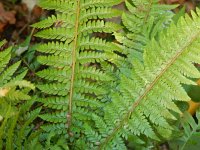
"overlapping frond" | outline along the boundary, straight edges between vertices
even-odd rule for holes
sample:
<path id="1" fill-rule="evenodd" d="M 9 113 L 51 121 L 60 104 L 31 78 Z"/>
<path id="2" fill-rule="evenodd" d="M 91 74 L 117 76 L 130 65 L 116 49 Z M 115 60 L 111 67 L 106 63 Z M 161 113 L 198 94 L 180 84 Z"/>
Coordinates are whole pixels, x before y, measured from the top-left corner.
<path id="1" fill-rule="evenodd" d="M 122 22 L 124 25 L 126 29 L 124 35 L 116 34 L 116 38 L 120 41 L 119 42 L 123 43 L 124 47 L 125 50 L 128 55 L 128 60 L 130 61 L 136 57 L 142 60 L 142 52 L 143 52 L 146 45 L 152 38 L 156 37 L 158 33 L 168 26 L 168 25 L 172 20 L 173 14 L 170 10 L 174 9 L 177 5 L 167 5 L 159 4 L 159 0 L 135 0 L 129 1 L 127 0 L 125 1 L 128 11 L 123 13 L 122 18 Z"/>
<path id="2" fill-rule="evenodd" d="M 198 110 L 197 109 L 196 116 L 196 120 L 187 112 L 185 112 L 180 120 L 181 120 L 181 124 L 183 128 L 181 130 L 181 136 L 173 141 L 171 141 L 171 148 L 177 148 L 181 150 L 196 149 L 198 149 L 200 143 L 199 142 L 198 138 L 200 134 L 199 130 L 200 128 L 200 111 Z"/>
<path id="3" fill-rule="evenodd" d="M 48 122 L 52 122 L 55 124 L 46 124 L 41 127 L 48 132 L 54 130 L 59 134 L 68 132 L 68 135 L 76 137 L 74 134 L 79 134 L 81 128 L 83 123 L 81 120 L 87 121 L 91 119 L 91 114 L 95 112 L 100 112 L 103 100 L 106 101 L 106 98 L 113 80 L 112 74 L 107 74 L 103 65 L 106 63 L 113 63 L 117 62 L 118 55 L 114 52 L 122 50 L 118 45 L 96 36 L 95 33 L 108 33 L 110 34 L 121 29 L 120 25 L 110 22 L 106 22 L 104 18 L 112 18 L 120 15 L 121 11 L 112 8 L 113 5 L 119 4 L 121 0 L 59 0 L 40 0 L 39 5 L 46 9 L 52 10 L 56 10 L 56 14 L 40 22 L 33 25 L 33 26 L 42 30 L 35 34 L 37 36 L 48 40 L 48 43 L 39 44 L 37 47 L 37 51 L 42 53 L 37 60 L 48 68 L 37 72 L 37 75 L 45 80 L 43 84 L 37 86 L 42 92 L 46 94 L 46 97 L 38 99 L 38 101 L 43 103 L 45 107 L 50 109 L 47 113 L 41 114 L 40 117 Z"/>
<path id="4" fill-rule="evenodd" d="M 30 120 L 19 119 L 19 114 L 23 115 L 25 114 L 20 112 L 22 110 L 24 106 L 21 106 L 21 108 L 18 108 L 21 103 L 22 100 L 27 100 L 31 98 L 28 94 L 30 90 L 34 90 L 34 85 L 27 81 L 22 79 L 26 76 L 27 71 L 22 72 L 21 74 L 17 74 L 15 73 L 18 68 L 21 62 L 17 62 L 11 65 L 9 65 L 11 57 L 11 49 L 13 48 L 8 48 L 5 50 L 0 52 L 0 119 L 1 117 L 0 122 L 1 123 L 0 130 L 0 149 L 14 149 L 14 145 L 18 143 L 19 148 L 21 147 L 23 142 L 19 139 L 21 139 L 25 137 L 24 132 L 25 132 L 25 128 L 36 118 L 39 113 L 38 110 L 38 114 L 35 114 L 35 117 Z M 17 122 L 21 122 L 19 121 L 25 121 L 26 123 L 22 125 L 23 129 L 19 125 L 17 130 L 16 131 Z M 18 133 L 22 135 L 17 135 L 18 141 L 17 143 L 16 138 L 17 137 L 13 137 Z M 0 46 L 2 46 L 4 42 L 0 42 Z M 30 107 L 26 106 L 27 111 L 28 111 Z M 19 133 L 17 131 L 20 129 Z"/>
<path id="5" fill-rule="evenodd" d="M 14 104 L 18 102 L 18 100 L 28 100 L 25 98 L 31 98 L 27 95 L 27 91 L 23 91 L 23 87 L 24 88 L 34 89 L 34 85 L 27 81 L 23 79 L 27 72 L 27 71 L 22 72 L 22 73 L 17 75 L 15 73 L 18 68 L 21 62 L 19 61 L 9 66 L 9 64 L 11 57 L 11 50 L 12 48 L 10 47 L 5 50 L 0 52 L 0 97 L 2 104 L 5 108 L 5 111 L 7 106 L 3 104 L 9 104 L 10 102 Z M 1 46 L 6 42 L 1 42 L 0 44 Z M 14 75 L 15 74 L 15 77 Z"/>
<path id="6" fill-rule="evenodd" d="M 168 138 L 171 136 L 173 129 L 169 122 L 171 120 L 176 120 L 174 113 L 182 113 L 174 102 L 179 101 L 189 101 L 190 99 L 181 84 L 191 84 L 195 85 L 196 83 L 189 79 L 194 78 L 199 78 L 200 74 L 194 65 L 194 63 L 200 63 L 199 56 L 200 52 L 199 48 L 200 44 L 200 10 L 196 9 L 197 13 L 192 12 L 192 19 L 187 15 L 178 21 L 177 25 L 171 24 L 167 31 L 159 34 L 163 36 L 157 41 L 153 39 L 146 47 L 143 55 L 144 63 L 143 63 L 136 59 L 132 61 L 133 69 L 129 70 L 129 74 L 121 72 L 121 78 L 117 93 L 111 94 L 112 101 L 105 109 L 105 114 L 104 121 L 100 118 L 96 119 L 94 115 L 98 130 L 91 131 L 86 125 L 86 132 L 90 133 L 87 138 L 91 141 L 90 146 L 93 147 L 97 147 L 100 149 L 117 149 L 122 146 L 124 147 L 124 143 L 118 141 L 123 141 L 123 138 L 127 139 L 130 134 L 133 134 L 139 137 L 144 136 L 148 138 L 158 140 L 161 138 Z M 92 133 L 96 136 L 91 136 Z"/>

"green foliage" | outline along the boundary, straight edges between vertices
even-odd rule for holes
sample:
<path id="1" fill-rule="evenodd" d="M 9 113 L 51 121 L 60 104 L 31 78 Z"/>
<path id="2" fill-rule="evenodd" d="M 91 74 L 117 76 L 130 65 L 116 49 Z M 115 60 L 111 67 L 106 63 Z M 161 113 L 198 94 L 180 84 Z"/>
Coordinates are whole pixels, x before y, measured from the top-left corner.
<path id="1" fill-rule="evenodd" d="M 17 105 L 21 100 L 25 100 L 30 99 L 30 96 L 27 95 L 28 93 L 31 89 L 34 90 L 34 85 L 27 81 L 23 79 L 26 74 L 27 71 L 23 72 L 20 74 L 16 75 L 15 73 L 16 71 L 20 64 L 20 62 L 17 62 L 7 67 L 11 58 L 11 49 L 13 48 L 7 48 L 7 49 L 1 52 L 0 53 L 0 82 L 0 90 L 1 110 L 1 116 L 4 117 L 7 112 L 7 111 L 10 106 Z M 13 111 L 11 106 L 10 110 L 11 108 L 10 112 L 14 112 Z M 4 42 L 1 42 L 0 46 L 2 46 Z M 14 75 L 15 74 L 15 77 L 13 77 Z"/>
<path id="2" fill-rule="evenodd" d="M 31 101 L 26 103 L 26 104 L 21 105 L 22 101 L 28 100 L 32 98 L 28 95 L 28 94 L 30 90 L 34 90 L 35 89 L 34 85 L 27 81 L 23 79 L 27 72 L 27 71 L 17 74 L 15 73 L 18 68 L 21 62 L 17 62 L 9 66 L 9 64 L 11 57 L 11 50 L 12 48 L 10 47 L 0 53 L 0 108 L 0 119 L 1 117 L 0 124 L 1 122 L 0 131 L 0 149 L 4 148 L 9 149 L 13 149 L 15 144 L 17 145 L 19 149 L 22 147 L 22 140 L 24 140 L 26 136 L 25 133 L 28 127 L 29 132 L 32 128 L 28 125 L 32 123 L 32 122 L 38 115 L 41 109 L 37 109 L 31 112 L 30 107 L 32 103 L 31 102 Z M 0 45 L 2 47 L 5 42 L 4 40 Z"/>
<path id="3" fill-rule="evenodd" d="M 196 119 L 194 119 L 188 112 L 184 113 L 181 119 L 181 123 L 183 128 L 181 130 L 182 135 L 179 138 L 172 141 L 171 142 L 171 148 L 175 148 L 181 150 L 191 150 L 189 149 L 195 150 L 199 149 L 200 144 L 199 141 L 200 131 L 199 133 L 200 125 L 200 112 L 199 109 L 196 113 Z"/>
<path id="4" fill-rule="evenodd" d="M 172 21 L 172 18 L 174 15 L 171 10 L 177 7 L 177 5 L 168 5 L 160 4 L 159 5 L 158 0 L 134 0 L 130 1 L 126 0 L 125 3 L 128 10 L 128 12 L 124 12 L 122 16 L 122 22 L 125 28 L 126 29 L 124 33 L 116 33 L 116 37 L 120 43 L 121 42 L 124 46 L 124 51 L 128 54 L 128 58 L 127 60 L 131 61 L 136 58 L 140 59 L 138 60 L 142 60 L 142 54 L 146 45 L 154 38 L 156 38 L 158 33 L 162 31 L 163 29 L 167 28 Z"/>
<path id="5" fill-rule="evenodd" d="M 168 139 L 172 136 L 173 128 L 170 122 L 175 119 L 174 112 L 181 114 L 180 110 L 175 103 L 177 101 L 189 101 L 190 99 L 181 84 L 188 84 L 195 85 L 197 84 L 188 78 L 200 78 L 200 72 L 195 68 L 194 63 L 200 63 L 199 58 L 199 44 L 200 38 L 199 34 L 200 16 L 199 18 L 200 12 L 197 8 L 197 15 L 193 11 L 191 19 L 187 14 L 183 19 L 183 17 L 178 21 L 177 25 L 171 24 L 167 31 L 161 32 L 159 35 L 160 39 L 157 41 L 153 38 L 147 45 L 144 50 L 143 57 L 143 63 L 136 59 L 131 61 L 133 68 L 124 73 L 123 67 L 120 76 L 121 81 L 118 87 L 118 91 L 111 94 L 112 103 L 105 106 L 105 115 L 103 119 L 95 115 L 93 115 L 97 130 L 95 130 L 90 127 L 86 126 L 86 131 L 91 147 L 97 147 L 100 149 L 126 149 L 123 139 L 127 139 L 132 134 L 142 138 L 144 137 L 156 140 Z"/>
<path id="6" fill-rule="evenodd" d="M 196 86 L 195 79 L 200 78 L 200 74 L 194 64 L 200 64 L 199 54 L 200 38 L 200 9 L 190 15 L 183 15 L 183 10 L 176 16 L 171 10 L 178 6 L 161 5 L 158 0 L 125 0 L 127 10 L 123 12 L 112 7 L 120 4 L 123 0 L 40 0 L 39 5 L 45 9 L 56 11 L 53 15 L 33 25 L 38 31 L 34 36 L 44 39 L 34 47 L 37 51 L 37 60 L 41 65 L 34 78 L 37 89 L 34 93 L 34 85 L 24 79 L 27 71 L 21 73 L 17 72 L 21 62 L 11 61 L 11 47 L 0 53 L 0 149 L 43 149 L 47 150 L 80 149 L 118 150 L 131 149 L 153 149 L 162 142 L 176 139 L 173 143 L 169 141 L 171 147 L 181 149 L 198 148 L 198 143 L 200 115 L 198 111 L 195 121 L 188 113 L 182 113 L 181 105 L 190 100 L 185 86 Z M 27 49 L 31 40 L 30 35 L 22 46 L 16 49 L 15 54 L 21 56 Z M 122 25 L 112 22 L 113 17 L 122 17 Z M 31 90 L 33 97 L 28 96 Z M 5 42 L 0 42 L 1 47 Z M 180 123 L 180 128 L 176 125 Z"/>
<path id="7" fill-rule="evenodd" d="M 24 144 L 24 149 L 28 149 L 32 150 L 37 149 L 54 150 L 69 150 L 68 146 L 67 145 L 66 138 L 63 136 L 56 135 L 56 133 L 55 132 L 51 132 L 46 134 L 47 133 L 42 133 L 42 130 L 39 130 L 31 134 L 30 135 Z"/>
<path id="8" fill-rule="evenodd" d="M 113 51 L 121 51 L 120 46 L 105 39 L 100 38 L 95 34 L 100 33 L 105 33 L 110 34 L 121 29 L 121 26 L 112 22 L 106 22 L 105 19 L 115 17 L 121 15 L 121 11 L 112 8 L 113 5 L 119 4 L 122 0 L 103 0 L 99 1 L 93 0 L 80 0 L 76 1 L 68 0 L 40 0 L 39 5 L 48 10 L 56 10 L 56 14 L 33 25 L 33 27 L 42 29 L 34 35 L 41 38 L 47 39 L 48 43 L 42 43 L 37 45 L 37 51 L 42 54 L 37 58 L 38 62 L 48 67 L 36 73 L 39 77 L 43 78 L 42 83 L 37 86 L 44 95 L 36 101 L 43 103 L 45 111 L 40 116 L 46 123 L 41 128 L 48 133 L 52 131 L 66 136 L 72 140 L 80 137 L 83 131 L 83 126 L 84 122 L 91 122 L 93 112 L 100 115 L 102 114 L 102 104 L 109 101 L 107 97 L 110 87 L 113 85 L 114 77 L 111 72 L 113 64 L 118 62 L 118 55 Z"/>

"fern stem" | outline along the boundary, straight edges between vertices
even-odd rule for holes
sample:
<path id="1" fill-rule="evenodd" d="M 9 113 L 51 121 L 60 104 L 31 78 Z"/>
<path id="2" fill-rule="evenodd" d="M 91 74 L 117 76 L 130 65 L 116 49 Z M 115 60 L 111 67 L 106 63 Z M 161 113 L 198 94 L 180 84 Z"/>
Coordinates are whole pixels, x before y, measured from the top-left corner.
<path id="1" fill-rule="evenodd" d="M 141 102 L 148 94 L 154 87 L 157 83 L 159 80 L 164 74 L 173 64 L 181 55 L 184 51 L 185 49 L 186 51 L 188 46 L 189 47 L 193 42 L 194 41 L 199 37 L 200 32 L 197 32 L 186 45 L 182 47 L 172 59 L 170 59 L 169 63 L 166 64 L 166 67 L 164 67 L 151 83 L 146 89 L 143 93 L 133 104 L 130 110 L 128 110 L 127 114 L 122 118 L 119 124 L 115 127 L 111 133 L 99 146 L 98 150 L 104 149 L 104 148 L 108 143 L 109 141 L 113 139 L 113 138 L 119 131 L 124 125 L 127 121 L 128 123 L 129 118 L 136 108 Z"/>
<path id="2" fill-rule="evenodd" d="M 72 66 L 72 70 L 70 86 L 69 100 L 68 107 L 67 120 L 68 132 L 69 136 L 72 136 L 72 133 L 70 132 L 70 128 L 72 120 L 72 108 L 74 88 L 75 71 L 76 65 L 76 53 L 78 42 L 78 32 L 79 24 L 80 8 L 80 0 L 77 0 L 77 4 L 76 17 L 75 27 L 75 31 L 74 36 L 75 34 L 74 40 L 74 44 L 72 54 L 72 61 L 73 59 Z"/>

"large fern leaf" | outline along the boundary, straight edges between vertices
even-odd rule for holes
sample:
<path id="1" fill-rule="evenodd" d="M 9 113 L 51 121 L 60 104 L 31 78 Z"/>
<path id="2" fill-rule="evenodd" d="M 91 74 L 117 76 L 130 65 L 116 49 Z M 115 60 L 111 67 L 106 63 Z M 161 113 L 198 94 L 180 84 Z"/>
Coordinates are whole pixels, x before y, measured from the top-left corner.
<path id="1" fill-rule="evenodd" d="M 197 84 L 188 78 L 200 78 L 200 72 L 195 68 L 194 63 L 200 63 L 199 55 L 200 27 L 200 10 L 197 8 L 197 15 L 192 11 L 192 19 L 187 15 L 178 21 L 177 25 L 171 24 L 168 30 L 164 33 L 160 33 L 160 37 L 159 42 L 153 39 L 146 47 L 143 55 L 144 63 L 142 63 L 136 59 L 131 62 L 134 68 L 128 71 L 128 73 L 122 71 L 120 84 L 118 88 L 120 90 L 111 95 L 113 102 L 106 106 L 104 121 L 99 117 L 95 115 L 93 117 L 96 122 L 96 126 L 100 130 L 91 130 L 90 126 L 86 125 L 86 131 L 88 134 L 88 140 L 91 140 L 90 147 L 98 147 L 98 149 L 126 149 L 123 138 L 127 139 L 129 135 L 133 134 L 139 137 L 144 136 L 151 139 L 158 140 L 161 138 L 170 138 L 173 129 L 169 122 L 171 120 L 176 120 L 174 113 L 182 113 L 174 102 L 179 101 L 188 101 L 190 99 L 181 84 Z"/>
<path id="2" fill-rule="evenodd" d="M 37 100 L 43 103 L 45 107 L 51 109 L 39 116 L 44 120 L 50 122 L 41 127 L 47 132 L 54 131 L 58 134 L 64 134 L 68 133 L 68 135 L 75 138 L 80 135 L 83 121 L 88 122 L 91 118 L 91 114 L 95 112 L 97 114 L 101 113 L 102 102 L 108 101 L 107 96 L 108 92 L 113 80 L 112 74 L 108 74 L 108 68 L 106 64 L 117 62 L 118 55 L 113 52 L 121 49 L 115 44 L 95 36 L 95 33 L 112 33 L 122 28 L 118 25 L 111 22 L 105 22 L 104 19 L 118 16 L 122 13 L 120 11 L 112 8 L 112 6 L 118 4 L 121 0 L 70 0 L 41 0 L 39 5 L 46 9 L 52 10 L 56 10 L 56 14 L 32 26 L 42 29 L 35 35 L 48 40 L 49 42 L 37 45 L 37 51 L 42 53 L 38 58 L 38 62 L 49 67 L 40 71 L 36 74 L 41 78 L 45 79 L 44 83 L 37 86 L 46 96 Z"/>

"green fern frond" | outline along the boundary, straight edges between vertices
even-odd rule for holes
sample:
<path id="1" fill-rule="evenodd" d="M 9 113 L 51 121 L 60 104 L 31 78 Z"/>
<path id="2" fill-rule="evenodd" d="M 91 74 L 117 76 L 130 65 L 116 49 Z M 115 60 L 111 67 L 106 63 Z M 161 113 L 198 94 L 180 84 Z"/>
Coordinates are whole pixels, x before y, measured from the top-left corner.
<path id="1" fill-rule="evenodd" d="M 121 26 L 117 24 L 110 22 L 106 22 L 102 20 L 99 20 L 95 21 L 88 21 L 87 24 L 86 24 L 80 28 L 79 34 L 80 33 L 87 33 L 86 36 L 88 33 L 99 32 L 113 33 L 115 31 L 113 30 L 114 28 L 116 32 L 117 31 L 121 29 Z"/>
<path id="2" fill-rule="evenodd" d="M 6 40 L 2 40 L 1 42 L 0 40 L 0 47 L 2 47 L 6 42 Z"/>
<path id="3" fill-rule="evenodd" d="M 187 15 L 183 18 L 180 19 L 176 26 L 172 23 L 166 32 L 159 34 L 163 37 L 157 42 L 153 39 L 146 47 L 143 55 L 144 63 L 142 63 L 136 59 L 132 61 L 133 68 L 127 72 L 131 74 L 121 73 L 120 83 L 118 87 L 119 91 L 115 91 L 119 94 L 114 93 L 111 95 L 112 101 L 105 109 L 105 115 L 104 120 L 106 125 L 98 126 L 103 121 L 101 118 L 97 119 L 94 115 L 98 130 L 95 131 L 100 140 L 91 141 L 91 145 L 100 149 L 113 149 L 125 145 L 122 143 L 116 143 L 120 140 L 127 139 L 130 134 L 133 134 L 137 136 L 145 136 L 152 139 L 159 140 L 159 138 L 168 138 L 171 136 L 173 129 L 169 122 L 175 119 L 174 112 L 181 113 L 177 106 L 175 105 L 175 101 L 189 101 L 190 99 L 185 90 L 183 89 L 182 84 L 195 84 L 188 78 L 200 78 L 200 72 L 195 68 L 194 63 L 199 63 L 199 58 L 200 24 L 200 10 L 196 9 L 197 15 L 192 11 L 192 19 Z M 101 134 L 100 130 L 105 131 L 108 129 L 110 130 Z M 86 128 L 86 132 L 91 132 Z M 95 146 L 98 141 L 99 145 Z"/>
<path id="4" fill-rule="evenodd" d="M 26 141 L 25 145 L 25 149 L 29 149 L 32 150 L 37 149 L 54 150 L 69 150 L 69 148 L 66 144 L 68 143 L 66 143 L 66 139 L 65 137 L 56 135 L 56 133 L 54 132 L 52 132 L 45 134 L 44 133 L 40 134 L 41 131 L 37 132 L 36 134 L 32 134 L 32 136 L 30 136 L 30 138 Z"/>
<path id="5" fill-rule="evenodd" d="M 134 0 L 130 1 L 126 0 L 125 3 L 127 7 L 128 11 L 129 12 L 124 12 L 122 16 L 122 22 L 126 28 L 127 30 L 124 34 L 120 35 L 119 33 L 116 33 L 116 37 L 120 43 L 121 42 L 125 46 L 125 50 L 128 55 L 129 61 L 130 61 L 136 57 L 142 60 L 142 52 L 144 51 L 144 47 L 146 46 L 148 42 L 150 42 L 152 38 L 156 38 L 158 33 L 165 29 L 172 20 L 173 14 L 170 10 L 171 10 L 177 7 L 177 5 L 167 5 L 159 4 L 159 0 L 151 0 L 153 1 L 145 0 Z"/>
<path id="6" fill-rule="evenodd" d="M 42 102 L 47 109 L 46 113 L 40 115 L 41 118 L 47 122 L 47 123 L 42 126 L 42 129 L 47 132 L 54 131 L 59 134 L 64 134 L 73 139 L 79 136 L 72 136 L 76 134 L 81 134 L 83 121 L 90 122 L 92 117 L 92 112 L 99 114 L 101 113 L 102 103 L 109 100 L 107 96 L 113 81 L 113 75 L 108 73 L 109 71 L 104 68 L 105 63 L 110 63 L 107 67 L 117 62 L 119 57 L 115 52 L 118 51 L 122 51 L 121 47 L 114 43 L 108 41 L 96 36 L 96 33 L 105 33 L 110 34 L 121 29 L 121 26 L 112 22 L 105 21 L 105 19 L 119 16 L 122 12 L 116 9 L 111 6 L 119 4 L 122 0 L 76 0 L 40 0 L 39 5 L 45 9 L 54 10 L 58 13 L 33 25 L 33 27 L 41 29 L 35 36 L 50 40 L 46 43 L 37 45 L 37 51 L 42 53 L 38 58 L 38 62 L 48 67 L 36 73 L 38 76 L 45 79 L 43 83 L 37 86 L 46 96 L 38 99 L 37 101 Z M 55 124 L 49 124 L 48 122 L 53 123 Z"/>
<path id="7" fill-rule="evenodd" d="M 101 82 L 106 81 L 111 81 L 113 80 L 112 77 L 107 74 L 103 73 L 102 71 L 95 68 L 89 67 L 82 67 L 80 72 L 81 76 L 81 78 L 90 79 L 98 81 L 103 81 Z"/>
<path id="8" fill-rule="evenodd" d="M 26 118 L 24 123 L 21 127 L 18 133 L 17 137 L 16 144 L 19 149 L 22 149 L 23 143 L 22 145 L 23 141 L 24 140 L 25 140 L 27 136 L 28 135 L 24 135 L 28 133 L 25 133 L 26 129 L 33 121 L 35 119 L 38 117 L 41 110 L 41 108 L 38 108 L 34 110 L 30 112 L 29 111 L 26 115 L 25 113 L 25 118 Z M 31 128 L 28 129 L 31 130 Z"/>
<path id="9" fill-rule="evenodd" d="M 25 71 L 15 77 L 13 77 L 14 74 L 18 68 L 20 64 L 20 61 L 19 61 L 8 67 L 7 67 L 9 63 L 11 56 L 11 49 L 13 48 L 7 48 L 7 49 L 1 52 L 0 53 L 0 72 L 0 81 L 1 79 L 0 86 L 0 95 L 1 101 L 3 101 L 7 103 L 9 103 L 9 98 L 11 101 L 12 97 L 18 99 L 24 99 L 23 95 L 28 97 L 27 93 L 24 93 L 22 89 L 25 88 L 33 89 L 34 91 L 34 85 L 27 81 L 23 80 L 22 80 L 27 72 L 28 71 Z M 16 86 L 20 88 L 20 90 L 16 90 Z M 0 44 L 3 45 L 4 41 Z"/>
<path id="10" fill-rule="evenodd" d="M 80 42 L 80 46 L 81 50 L 87 49 L 94 50 L 104 51 L 108 53 L 112 53 L 114 51 L 122 52 L 122 50 L 120 46 L 114 43 L 107 42 L 107 41 L 100 38 L 91 38 L 87 36 L 88 37 L 83 37 L 81 41 Z"/>
<path id="11" fill-rule="evenodd" d="M 65 28 L 50 28 L 48 29 L 44 29 L 44 30 L 37 33 L 36 36 L 39 37 L 47 39 L 57 39 L 61 41 L 64 41 L 68 40 L 68 42 L 71 42 L 73 38 L 74 38 L 72 34 L 73 34 L 74 30 L 73 32 L 73 29 Z"/>
<path id="12" fill-rule="evenodd" d="M 0 60 L 0 72 L 2 72 L 10 60 L 11 55 L 10 54 L 11 48 L 9 48 L 7 49 L 2 52 L 1 51 Z M 2 42 L 1 46 L 3 44 Z"/>
<path id="13" fill-rule="evenodd" d="M 23 116 L 25 114 L 20 111 L 24 109 L 22 105 L 21 106 L 22 100 L 27 100 L 32 98 L 28 95 L 28 94 L 30 90 L 34 90 L 35 86 L 29 82 L 23 79 L 28 71 L 26 70 L 18 75 L 16 72 L 20 65 L 20 61 L 17 62 L 12 65 L 9 65 L 9 64 L 11 57 L 11 49 L 13 48 L 8 48 L 5 50 L 0 52 L 0 106 L 0 115 L 1 119 L 0 134 L 0 149 L 14 149 L 17 147 L 13 146 L 17 143 L 16 141 L 16 137 L 15 137 L 18 132 L 17 132 L 20 128 L 20 132 L 24 133 L 26 128 L 36 117 L 31 120 L 30 119 L 28 124 L 25 123 L 23 129 L 18 126 L 20 121 L 22 121 L 21 123 L 26 120 L 20 120 L 19 115 Z M 26 136 L 22 135 L 17 137 L 18 139 L 23 138 Z M 18 144 L 21 148 L 23 142 L 19 141 Z M 25 108 L 24 108 L 26 111 L 30 108 L 27 104 Z M 3 45 L 3 41 L 0 45 Z M 16 125 L 17 127 L 19 129 L 16 129 Z"/>
<path id="14" fill-rule="evenodd" d="M 66 94 L 66 90 L 67 92 L 70 88 L 70 85 L 69 84 L 59 83 L 51 83 L 53 84 L 38 85 L 37 87 L 43 92 L 47 94 L 54 95 L 65 96 Z"/>
<path id="15" fill-rule="evenodd" d="M 70 54 L 70 51 L 73 47 L 73 45 L 71 44 L 59 42 L 50 42 L 46 44 L 41 44 L 36 46 L 36 48 L 37 48 L 39 52 L 52 54 L 57 55 L 65 56 L 66 54 Z"/>
<path id="16" fill-rule="evenodd" d="M 40 1 L 38 2 L 41 7 L 48 10 L 55 10 L 62 13 L 72 13 L 76 10 L 75 9 L 74 7 L 75 3 L 74 1 L 66 0 L 47 0 L 43 1 Z"/>
<path id="17" fill-rule="evenodd" d="M 35 27 L 43 29 L 44 28 L 50 27 L 59 23 L 62 23 L 62 27 L 67 27 L 71 28 L 69 27 L 73 26 L 73 20 L 75 20 L 75 18 L 73 18 L 71 21 L 71 17 L 75 17 L 76 16 L 70 16 L 69 14 L 65 14 L 61 13 L 63 14 L 57 14 L 55 15 L 57 16 L 53 15 L 50 17 L 32 25 L 32 27 Z"/>
<path id="18" fill-rule="evenodd" d="M 34 127 L 32 123 L 33 123 L 33 119 L 34 121 L 38 116 L 41 109 L 41 108 L 36 109 L 32 111 L 29 111 L 32 109 L 30 109 L 33 103 L 33 100 L 31 100 L 21 105 L 19 110 L 7 120 L 5 128 L 2 131 L 1 129 L 1 133 L 3 133 L 6 135 L 2 138 L 7 142 L 4 144 L 1 143 L 1 146 L 6 149 L 23 149 L 26 144 L 24 144 L 28 139 L 30 133 L 30 137 L 34 132 L 33 131 Z"/>
<path id="19" fill-rule="evenodd" d="M 4 86 L 2 85 L 10 81 L 12 76 L 15 72 L 19 66 L 20 64 L 20 62 L 18 62 L 14 64 L 5 70 L 0 76 L 1 83 L 0 86 Z"/>
<path id="20" fill-rule="evenodd" d="M 181 124 L 183 128 L 181 131 L 182 134 L 179 138 L 172 141 L 174 144 L 169 143 L 173 146 L 170 148 L 175 148 L 175 147 L 180 150 L 197 149 L 198 149 L 199 145 L 199 139 L 198 141 L 200 135 L 199 131 L 200 127 L 200 111 L 198 110 L 197 109 L 196 115 L 197 121 L 187 112 L 184 113 L 181 119 Z"/>
<path id="21" fill-rule="evenodd" d="M 53 81 L 57 81 L 62 83 L 66 83 L 69 82 L 69 79 L 66 78 L 69 78 L 70 70 L 66 71 L 59 69 L 52 68 L 50 69 L 45 69 L 41 71 L 37 72 L 37 75 L 47 80 Z"/>
<path id="22" fill-rule="evenodd" d="M 111 7 L 118 4 L 124 0 L 108 0 L 110 1 L 104 0 L 84 0 L 82 3 L 82 8 L 97 7 L 102 7 L 100 6 L 105 7 L 103 6 Z"/>

